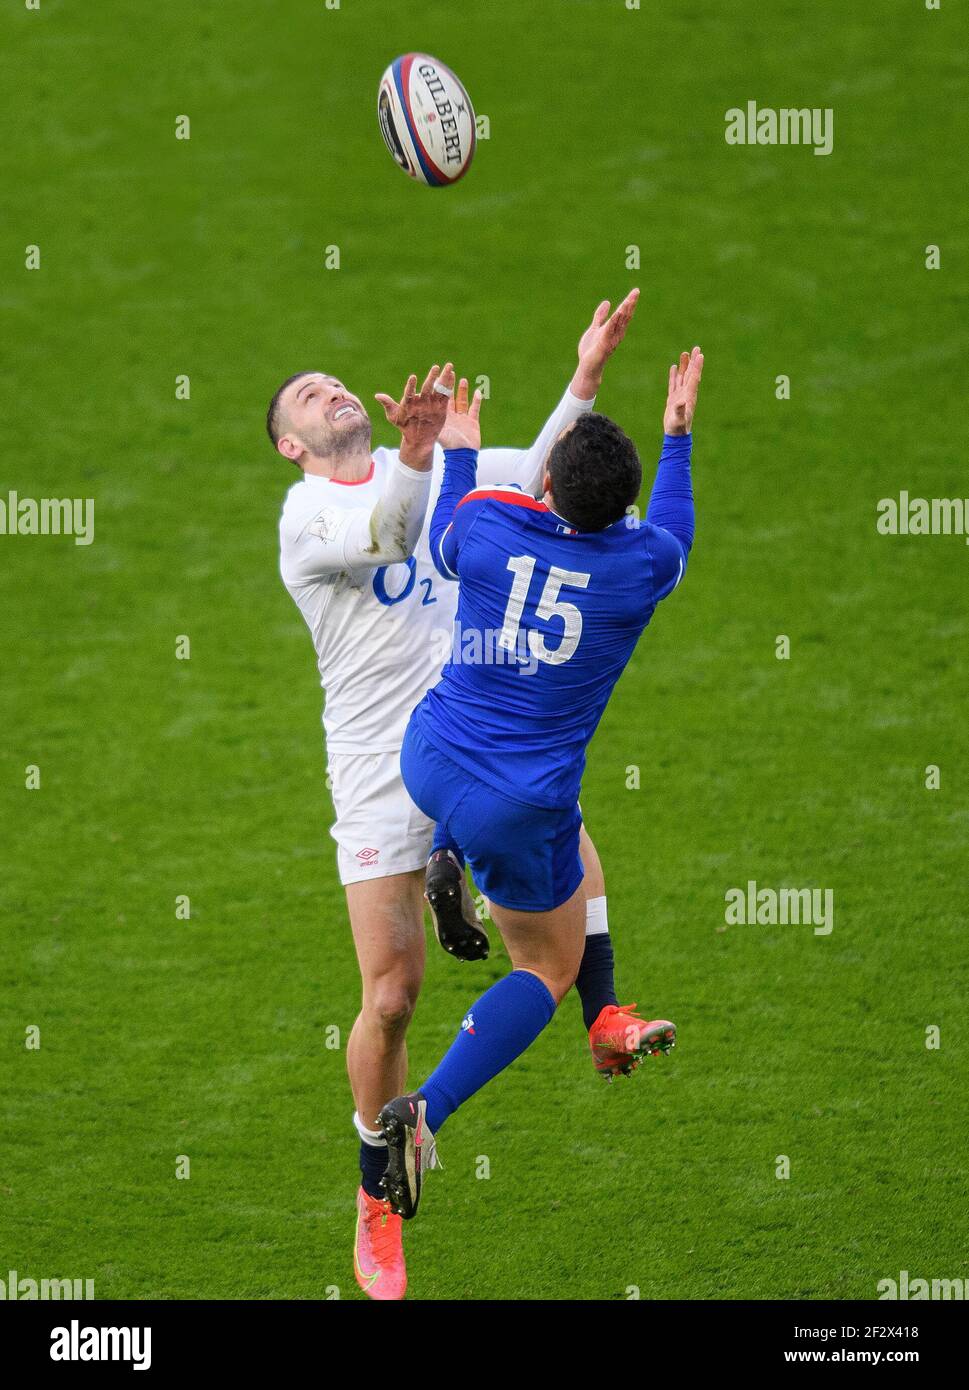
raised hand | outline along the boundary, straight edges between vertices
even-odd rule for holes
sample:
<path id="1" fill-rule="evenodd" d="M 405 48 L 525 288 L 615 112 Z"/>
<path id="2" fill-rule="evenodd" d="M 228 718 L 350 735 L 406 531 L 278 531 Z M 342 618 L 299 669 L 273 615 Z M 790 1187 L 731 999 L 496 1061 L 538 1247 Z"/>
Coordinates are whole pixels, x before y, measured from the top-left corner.
<path id="1" fill-rule="evenodd" d="M 479 416 L 482 399 L 482 391 L 476 390 L 469 406 L 468 395 L 468 380 L 462 377 L 459 382 L 456 395 L 448 404 L 446 422 L 438 440 L 444 449 L 470 448 L 476 450 L 480 449 L 480 429 Z"/>
<path id="2" fill-rule="evenodd" d="M 591 323 L 582 335 L 578 347 L 579 364 L 571 386 L 572 393 L 583 399 L 590 399 L 598 392 L 605 364 L 622 341 L 639 299 L 640 292 L 638 288 L 632 290 L 610 316 L 610 301 L 603 301 L 596 310 Z"/>
<path id="3" fill-rule="evenodd" d="M 400 459 L 408 466 L 422 471 L 430 468 L 433 456 L 433 448 L 447 419 L 448 407 L 453 395 L 455 377 L 452 363 L 447 363 L 443 370 L 435 363 L 418 392 L 416 375 L 410 374 L 399 403 L 384 393 L 377 393 L 374 398 L 383 406 L 387 420 L 401 432 Z"/>
<path id="4" fill-rule="evenodd" d="M 673 363 L 669 369 L 669 386 L 664 418 L 664 432 L 670 435 L 684 435 L 690 433 L 702 374 L 704 358 L 700 348 L 696 345 L 691 353 L 681 352 L 679 364 Z"/>

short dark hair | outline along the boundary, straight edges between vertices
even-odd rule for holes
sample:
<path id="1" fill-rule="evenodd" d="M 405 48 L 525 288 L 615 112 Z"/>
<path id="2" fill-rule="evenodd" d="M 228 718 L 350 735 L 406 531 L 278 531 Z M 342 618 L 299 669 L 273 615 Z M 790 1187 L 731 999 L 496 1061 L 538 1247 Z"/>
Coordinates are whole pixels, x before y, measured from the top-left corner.
<path id="1" fill-rule="evenodd" d="M 312 370 L 298 372 L 291 376 L 280 385 L 274 394 L 269 405 L 266 418 L 266 429 L 273 446 L 277 445 L 282 431 L 280 427 L 280 400 L 283 393 L 291 384 L 302 377 L 314 374 Z"/>
<path id="2" fill-rule="evenodd" d="M 635 445 L 615 422 L 602 414 L 588 413 L 581 416 L 570 430 L 558 439 L 549 454 L 548 466 L 555 509 L 563 518 L 582 531 L 599 531 L 616 522 L 636 500 L 642 484 L 642 468 Z"/>

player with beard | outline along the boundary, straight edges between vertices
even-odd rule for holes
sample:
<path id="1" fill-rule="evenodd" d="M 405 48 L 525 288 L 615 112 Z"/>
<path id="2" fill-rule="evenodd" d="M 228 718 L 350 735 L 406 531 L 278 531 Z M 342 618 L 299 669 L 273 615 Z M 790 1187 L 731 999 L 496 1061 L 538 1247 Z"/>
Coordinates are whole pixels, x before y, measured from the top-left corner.
<path id="1" fill-rule="evenodd" d="M 412 375 L 399 402 L 384 394 L 375 397 L 401 435 L 400 449 L 371 448 L 371 422 L 361 400 L 338 378 L 316 370 L 297 373 L 276 390 L 266 424 L 276 451 L 302 471 L 285 500 L 280 524 L 281 574 L 312 635 L 326 698 L 323 718 L 336 820 L 332 829 L 362 980 L 362 1004 L 347 1044 L 347 1066 L 356 1108 L 354 1120 L 361 1142 L 355 1268 L 357 1280 L 373 1299 L 401 1298 L 406 1284 L 399 1217 L 391 1212 L 381 1186 L 388 1150 L 376 1121 L 382 1105 L 404 1090 L 407 1070 L 406 1031 L 419 993 L 424 966 L 423 900 L 425 881 L 438 936 L 445 948 L 463 959 L 481 958 L 488 946 L 467 892 L 460 852 L 413 803 L 400 778 L 399 753 L 409 715 L 438 677 L 451 648 L 458 587 L 441 579 L 431 559 L 427 526 L 440 488 L 444 447 L 462 447 L 480 406 L 480 393 L 469 404 L 466 380 L 452 401 L 453 369 L 433 367 L 419 391 Z M 647 1024 L 616 999 L 603 874 L 592 841 L 582 832 L 587 941 L 577 982 L 595 1067 L 606 1076 L 630 1071 L 647 1051 Z M 569 387 L 531 449 L 482 449 L 477 461 L 480 483 L 515 483 L 525 494 L 539 491 L 548 452 L 563 429 L 592 410 L 606 363 L 624 336 L 639 295 L 634 289 L 610 317 L 608 301 L 600 305 L 579 344 L 579 364 Z"/>

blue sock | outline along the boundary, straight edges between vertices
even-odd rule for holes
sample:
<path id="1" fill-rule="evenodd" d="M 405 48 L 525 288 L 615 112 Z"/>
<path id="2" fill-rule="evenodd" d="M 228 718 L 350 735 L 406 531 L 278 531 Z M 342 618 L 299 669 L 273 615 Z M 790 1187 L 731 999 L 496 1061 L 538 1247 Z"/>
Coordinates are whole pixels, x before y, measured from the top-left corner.
<path id="1" fill-rule="evenodd" d="M 381 1199 L 386 1195 L 380 1183 L 386 1171 L 388 1160 L 388 1150 L 386 1142 L 376 1145 L 361 1140 L 360 1151 L 361 1184 L 370 1197 Z"/>
<path id="2" fill-rule="evenodd" d="M 435 827 L 432 848 L 432 853 L 441 850 L 450 850 L 455 856 L 461 868 L 465 868 L 465 859 L 461 849 L 442 823 L 436 823 Z"/>
<path id="3" fill-rule="evenodd" d="M 516 970 L 495 984 L 472 1006 L 461 1025 L 461 1030 L 437 1068 L 419 1089 L 427 1102 L 426 1121 L 433 1134 L 459 1106 L 524 1052 L 551 1020 L 556 1007 L 553 997 L 543 982 L 531 972 Z"/>
<path id="4" fill-rule="evenodd" d="M 586 937 L 583 955 L 575 985 L 581 1000 L 584 1024 L 587 1030 L 591 1028 L 604 1006 L 619 1003 L 614 988 L 614 956 L 609 932 L 597 932 Z"/>

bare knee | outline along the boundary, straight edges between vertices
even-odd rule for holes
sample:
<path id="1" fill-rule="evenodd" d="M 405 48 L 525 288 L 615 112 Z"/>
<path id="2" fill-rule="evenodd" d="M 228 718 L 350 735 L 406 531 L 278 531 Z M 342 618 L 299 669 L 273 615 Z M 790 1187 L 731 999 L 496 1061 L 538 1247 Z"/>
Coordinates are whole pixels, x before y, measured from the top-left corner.
<path id="1" fill-rule="evenodd" d="M 347 899 L 363 984 L 361 1019 L 369 1035 L 382 1034 L 389 1046 L 400 1043 L 414 1011 L 424 969 L 424 935 L 422 905 L 423 873 L 411 872 L 347 886 Z"/>
<path id="2" fill-rule="evenodd" d="M 553 997 L 557 1008 L 575 983 L 578 972 L 578 963 L 574 969 L 553 973 L 543 980 Z"/>
<path id="3" fill-rule="evenodd" d="M 389 977 L 375 982 L 366 992 L 363 1012 L 387 1037 L 395 1037 L 406 1031 L 415 1009 L 419 986 L 417 982 Z"/>
<path id="4" fill-rule="evenodd" d="M 586 901 L 604 896 L 606 891 L 602 867 L 595 845 L 583 825 L 580 830 L 580 840 L 579 847 L 584 873 L 583 889 Z"/>
<path id="5" fill-rule="evenodd" d="M 567 902 L 548 912 L 532 913 L 495 907 L 495 919 L 500 929 L 514 969 L 525 970 L 539 977 L 552 995 L 557 1007 L 574 984 L 581 964 L 585 941 L 585 900 L 581 885 Z"/>
<path id="6" fill-rule="evenodd" d="M 512 961 L 513 969 L 533 974 L 541 981 L 552 996 L 557 1008 L 573 986 L 578 973 L 578 962 L 573 969 L 570 965 L 563 965 L 558 962 L 536 961 Z"/>

